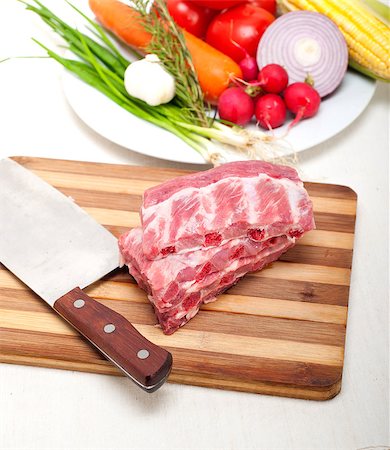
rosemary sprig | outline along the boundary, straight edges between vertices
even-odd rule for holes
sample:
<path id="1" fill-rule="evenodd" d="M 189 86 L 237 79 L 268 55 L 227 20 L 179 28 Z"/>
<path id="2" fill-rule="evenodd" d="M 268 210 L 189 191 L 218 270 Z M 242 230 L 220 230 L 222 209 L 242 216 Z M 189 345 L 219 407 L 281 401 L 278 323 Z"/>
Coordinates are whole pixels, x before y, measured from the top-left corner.
<path id="1" fill-rule="evenodd" d="M 150 53 L 156 54 L 159 58 L 167 71 L 175 78 L 176 84 L 176 92 L 175 103 L 182 108 L 184 115 L 187 111 L 187 118 L 193 120 L 197 125 L 204 126 L 210 126 L 212 120 L 207 116 L 203 93 L 200 87 L 198 79 L 193 63 L 191 55 L 188 51 L 183 33 L 176 25 L 168 11 L 165 0 L 155 0 L 151 8 L 148 7 L 149 3 L 148 0 L 133 0 L 132 2 L 138 10 L 142 18 L 142 24 L 146 30 L 152 35 L 151 41 L 146 50 Z"/>

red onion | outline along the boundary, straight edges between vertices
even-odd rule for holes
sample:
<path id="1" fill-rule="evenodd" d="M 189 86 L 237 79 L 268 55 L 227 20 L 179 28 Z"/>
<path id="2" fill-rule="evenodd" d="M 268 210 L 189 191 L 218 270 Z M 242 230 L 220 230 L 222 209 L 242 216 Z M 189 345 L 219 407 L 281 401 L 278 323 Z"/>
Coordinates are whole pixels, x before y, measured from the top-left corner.
<path id="1" fill-rule="evenodd" d="M 344 37 L 334 22 L 320 13 L 308 11 L 294 11 L 281 16 L 267 28 L 260 41 L 257 53 L 257 60 L 259 67 L 274 63 L 282 65 L 288 72 L 290 83 L 302 82 L 308 79 L 314 82 L 314 87 L 322 98 L 335 90 L 341 82 L 347 69 L 348 61 L 348 50 Z"/>

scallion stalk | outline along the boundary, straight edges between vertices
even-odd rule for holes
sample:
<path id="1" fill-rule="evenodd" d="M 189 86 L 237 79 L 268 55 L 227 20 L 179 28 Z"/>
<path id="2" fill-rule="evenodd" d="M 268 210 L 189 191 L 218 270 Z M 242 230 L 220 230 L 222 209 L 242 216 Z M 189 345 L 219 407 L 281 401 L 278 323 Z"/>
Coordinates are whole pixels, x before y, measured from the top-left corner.
<path id="1" fill-rule="evenodd" d="M 145 120 L 174 134 L 198 152 L 207 161 L 216 164 L 222 162 L 225 149 L 229 152 L 240 151 L 246 158 L 259 159 L 278 160 L 280 146 L 261 131 L 250 132 L 240 127 L 229 127 L 215 120 L 208 121 L 209 125 L 194 125 L 199 121 L 191 120 L 191 116 L 183 105 L 182 100 L 175 104 L 175 98 L 171 103 L 157 106 L 151 106 L 140 100 L 130 96 L 125 89 L 123 77 L 125 69 L 131 63 L 121 55 L 104 30 L 73 5 L 69 4 L 77 13 L 81 15 L 92 28 L 93 34 L 97 40 L 73 28 L 64 22 L 38 0 L 32 0 L 34 4 L 19 0 L 26 5 L 27 9 L 38 15 L 53 31 L 62 37 L 67 44 L 69 49 L 78 59 L 65 58 L 34 39 L 47 53 L 51 57 L 86 83 L 99 91 L 127 111 L 141 119 Z"/>

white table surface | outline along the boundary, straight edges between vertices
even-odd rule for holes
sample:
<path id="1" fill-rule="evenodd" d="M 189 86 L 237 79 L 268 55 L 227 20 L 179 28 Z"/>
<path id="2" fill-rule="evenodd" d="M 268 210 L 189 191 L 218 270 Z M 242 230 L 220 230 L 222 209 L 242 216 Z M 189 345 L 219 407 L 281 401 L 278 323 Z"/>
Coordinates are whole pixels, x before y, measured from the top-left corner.
<path id="1" fill-rule="evenodd" d="M 0 448 L 5 449 L 236 449 L 358 449 L 389 445 L 388 314 L 388 88 L 380 83 L 373 100 L 364 113 L 342 133 L 327 142 L 301 154 L 300 165 L 308 180 L 337 183 L 350 186 L 359 194 L 358 210 L 342 392 L 335 399 L 324 402 L 307 401 L 168 384 L 152 396 L 145 394 L 124 378 L 68 371 L 0 364 Z M 0 64 L 0 157 L 24 155 L 115 163 L 169 167 L 191 167 L 142 156 L 113 144 L 102 138 L 82 124 L 69 107 L 62 93 L 59 79 L 60 69 L 54 62 L 44 59 L 19 59 Z M 54 42 L 42 24 L 25 11 L 22 5 L 13 0 L 0 0 L 0 56 L 40 54 L 30 37 L 35 36 L 46 42 Z M 45 0 L 46 4 L 62 14 L 68 10 L 62 0 Z M 86 1 L 77 1 L 83 7 Z"/>

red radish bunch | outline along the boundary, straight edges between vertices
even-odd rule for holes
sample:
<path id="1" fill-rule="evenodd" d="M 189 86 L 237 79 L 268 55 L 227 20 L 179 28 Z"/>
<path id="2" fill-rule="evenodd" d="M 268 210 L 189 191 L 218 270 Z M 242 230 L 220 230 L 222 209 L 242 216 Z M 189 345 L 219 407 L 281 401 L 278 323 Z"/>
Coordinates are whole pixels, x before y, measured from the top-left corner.
<path id="1" fill-rule="evenodd" d="M 254 113 L 254 104 L 252 99 L 241 87 L 230 87 L 221 94 L 218 104 L 218 111 L 221 119 L 240 125 L 245 125 L 250 121 Z"/>
<path id="2" fill-rule="evenodd" d="M 255 58 L 250 56 L 249 54 L 245 54 L 247 55 L 240 61 L 239 66 L 241 69 L 243 77 L 244 80 L 249 82 L 256 79 L 258 75 L 258 68 L 257 63 Z"/>
<path id="3" fill-rule="evenodd" d="M 315 115 L 319 108 L 321 100 L 320 96 L 314 88 L 305 82 L 296 82 L 287 87 L 284 93 L 284 100 L 288 109 L 296 115 L 294 121 L 290 125 L 290 127 L 296 124 L 302 119 L 311 117 Z"/>
<path id="4" fill-rule="evenodd" d="M 281 66 L 277 64 L 269 64 L 262 68 L 258 75 L 259 84 L 266 92 L 271 93 L 277 94 L 283 91 L 287 87 L 288 83 L 288 75 L 285 69 Z"/>
<path id="5" fill-rule="evenodd" d="M 257 101 L 255 111 L 255 115 L 257 120 L 259 124 L 262 128 L 270 129 L 276 128 L 284 124 L 286 117 L 286 107 L 281 97 L 275 94 L 270 93 L 263 96 Z"/>
<path id="6" fill-rule="evenodd" d="M 218 105 L 218 111 L 221 119 L 240 125 L 244 125 L 250 122 L 254 113 L 258 124 L 263 128 L 270 130 L 282 126 L 285 122 L 288 110 L 296 116 L 290 124 L 288 129 L 297 124 L 300 120 L 314 116 L 319 109 L 321 98 L 317 91 L 310 84 L 303 82 L 298 82 L 288 85 L 288 75 L 285 69 L 277 64 L 270 64 L 265 66 L 259 71 L 247 57 L 242 62 L 244 78 L 247 82 L 243 86 L 227 88 L 221 96 Z M 257 74 L 257 81 L 250 78 L 255 74 Z M 256 90 L 261 89 L 260 95 Z"/>

